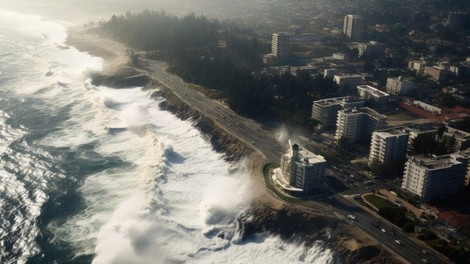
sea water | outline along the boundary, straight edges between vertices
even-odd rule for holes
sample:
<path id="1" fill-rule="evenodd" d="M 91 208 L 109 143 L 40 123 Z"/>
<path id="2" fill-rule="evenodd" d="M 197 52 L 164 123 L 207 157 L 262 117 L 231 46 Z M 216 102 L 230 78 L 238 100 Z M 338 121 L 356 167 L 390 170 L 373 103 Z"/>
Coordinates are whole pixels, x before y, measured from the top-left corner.
<path id="1" fill-rule="evenodd" d="M 118 89 L 92 85 L 89 75 L 102 69 L 103 61 L 66 45 L 67 32 L 64 24 L 45 20 L 38 16 L 0 10 L 0 263 L 7 263 L 218 263 L 335 263 L 333 253 L 320 242 L 311 247 L 282 241 L 278 236 L 267 233 L 259 234 L 242 241 L 235 219 L 249 206 L 252 191 L 248 161 L 229 162 L 224 159 L 224 154 L 215 152 L 206 136 L 195 128 L 191 120 L 180 120 L 172 114 L 158 107 L 163 98 L 151 99 L 152 91 L 145 91 L 138 87 Z"/>

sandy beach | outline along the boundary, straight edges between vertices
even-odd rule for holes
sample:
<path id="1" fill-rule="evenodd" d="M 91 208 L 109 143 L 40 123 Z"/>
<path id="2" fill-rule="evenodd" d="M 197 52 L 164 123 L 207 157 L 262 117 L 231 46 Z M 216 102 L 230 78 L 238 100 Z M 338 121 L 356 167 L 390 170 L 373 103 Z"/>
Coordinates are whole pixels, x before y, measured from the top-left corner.
<path id="1" fill-rule="evenodd" d="M 83 52 L 89 53 L 91 55 L 103 58 L 104 62 L 102 75 L 111 75 L 116 73 L 121 68 L 129 65 L 129 57 L 128 53 L 129 49 L 124 44 L 104 38 L 100 37 L 96 34 L 87 33 L 82 27 L 73 27 L 68 29 L 68 36 L 66 44 L 74 47 Z"/>

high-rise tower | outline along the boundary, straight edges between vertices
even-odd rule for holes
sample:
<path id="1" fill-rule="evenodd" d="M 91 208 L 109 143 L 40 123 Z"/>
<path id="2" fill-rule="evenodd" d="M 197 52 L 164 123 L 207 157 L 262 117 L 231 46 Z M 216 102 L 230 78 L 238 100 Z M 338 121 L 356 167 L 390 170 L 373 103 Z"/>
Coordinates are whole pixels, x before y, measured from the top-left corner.
<path id="1" fill-rule="evenodd" d="M 344 19 L 344 22 L 343 31 L 350 39 L 354 40 L 358 40 L 362 38 L 364 33 L 365 27 L 365 19 L 362 17 L 355 15 L 346 15 Z"/>
<path id="2" fill-rule="evenodd" d="M 279 33 L 274 33 L 272 36 L 272 52 L 276 57 L 278 61 L 284 61 L 288 58 L 290 42 L 289 36 L 287 33 L 283 32 L 277 32 Z"/>

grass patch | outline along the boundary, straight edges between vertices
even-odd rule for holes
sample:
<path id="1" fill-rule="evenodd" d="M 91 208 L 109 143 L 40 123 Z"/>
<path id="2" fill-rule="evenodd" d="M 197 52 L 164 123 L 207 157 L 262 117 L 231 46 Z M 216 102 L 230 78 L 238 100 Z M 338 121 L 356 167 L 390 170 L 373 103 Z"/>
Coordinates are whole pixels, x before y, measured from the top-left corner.
<path id="1" fill-rule="evenodd" d="M 384 208 L 388 207 L 392 208 L 396 207 L 396 206 L 387 200 L 378 196 L 372 194 L 364 196 L 365 200 L 366 200 L 375 207 L 380 210 L 380 208 Z"/>

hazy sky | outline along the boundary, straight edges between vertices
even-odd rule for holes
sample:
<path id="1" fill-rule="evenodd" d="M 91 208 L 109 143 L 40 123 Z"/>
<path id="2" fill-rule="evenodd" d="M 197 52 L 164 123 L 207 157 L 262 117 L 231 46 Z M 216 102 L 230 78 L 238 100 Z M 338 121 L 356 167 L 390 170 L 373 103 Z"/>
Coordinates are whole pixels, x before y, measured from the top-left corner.
<path id="1" fill-rule="evenodd" d="M 78 23 L 84 23 L 93 20 L 98 20 L 102 18 L 107 19 L 113 14 L 120 14 L 129 11 L 140 11 L 144 9 L 159 10 L 163 9 L 175 14 L 179 15 L 194 11 L 198 9 L 194 3 L 199 3 L 211 1 L 211 0 L 197 0 L 190 1 L 186 0 L 0 0 L 0 9 L 6 9 L 12 11 L 16 11 L 31 14 L 38 14 L 45 17 L 71 21 Z"/>

